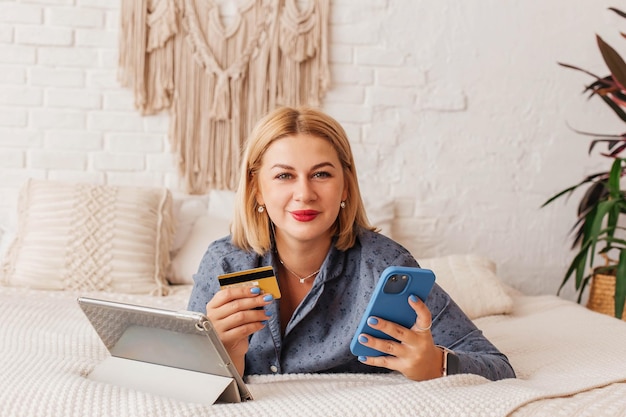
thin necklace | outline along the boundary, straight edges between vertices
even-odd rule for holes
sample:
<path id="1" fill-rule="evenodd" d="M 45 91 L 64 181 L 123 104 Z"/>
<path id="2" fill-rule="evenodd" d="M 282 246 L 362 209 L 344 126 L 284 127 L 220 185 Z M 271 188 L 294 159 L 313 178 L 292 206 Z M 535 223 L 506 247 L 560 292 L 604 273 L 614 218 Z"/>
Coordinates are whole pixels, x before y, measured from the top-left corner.
<path id="1" fill-rule="evenodd" d="M 300 284 L 304 284 L 306 280 L 314 276 L 320 272 L 321 268 L 314 272 L 304 277 L 302 277 L 297 274 L 284 264 L 284 263 L 280 257 L 279 256 L 279 261 L 287 270 L 289 272 L 293 275 L 299 279 Z"/>

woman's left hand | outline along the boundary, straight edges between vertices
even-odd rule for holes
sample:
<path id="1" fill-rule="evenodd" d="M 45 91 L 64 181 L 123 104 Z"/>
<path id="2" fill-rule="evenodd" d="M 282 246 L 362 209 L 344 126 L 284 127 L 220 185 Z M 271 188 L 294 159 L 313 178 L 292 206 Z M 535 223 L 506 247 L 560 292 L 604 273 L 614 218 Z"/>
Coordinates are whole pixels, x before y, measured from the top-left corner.
<path id="1" fill-rule="evenodd" d="M 410 329 L 389 321 L 376 317 L 371 317 L 367 320 L 369 326 L 392 337 L 398 341 L 375 338 L 370 335 L 360 335 L 359 340 L 363 345 L 387 354 L 387 356 L 369 357 L 358 357 L 362 362 L 372 366 L 384 367 L 401 373 L 410 379 L 418 381 L 442 377 L 443 359 L 443 351 L 434 344 L 430 330 L 432 316 L 425 303 L 415 296 L 410 296 L 408 302 L 417 314 L 416 324 Z"/>

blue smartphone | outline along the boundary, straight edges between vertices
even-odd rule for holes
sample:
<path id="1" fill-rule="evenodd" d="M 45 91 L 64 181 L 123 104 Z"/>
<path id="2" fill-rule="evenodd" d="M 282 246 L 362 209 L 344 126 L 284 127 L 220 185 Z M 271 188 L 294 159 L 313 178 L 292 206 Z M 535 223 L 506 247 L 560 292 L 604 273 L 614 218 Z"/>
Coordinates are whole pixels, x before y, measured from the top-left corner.
<path id="1" fill-rule="evenodd" d="M 379 317 L 410 329 L 415 323 L 417 315 L 408 302 L 408 297 L 413 294 L 425 302 L 435 282 L 435 276 L 432 270 L 412 267 L 389 266 L 384 270 L 354 335 L 350 345 L 351 352 L 357 356 L 382 356 L 384 353 L 365 346 L 359 343 L 358 338 L 362 333 L 383 339 L 394 339 L 386 334 L 372 328 L 367 323 L 367 319 L 371 316 Z"/>

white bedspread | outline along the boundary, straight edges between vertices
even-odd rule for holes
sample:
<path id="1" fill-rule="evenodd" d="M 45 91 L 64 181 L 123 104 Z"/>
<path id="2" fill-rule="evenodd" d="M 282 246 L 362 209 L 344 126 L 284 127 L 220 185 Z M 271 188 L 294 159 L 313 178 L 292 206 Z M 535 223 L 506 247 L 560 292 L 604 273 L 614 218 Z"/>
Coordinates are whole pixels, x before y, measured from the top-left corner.
<path id="1" fill-rule="evenodd" d="M 256 376 L 247 381 L 256 400 L 244 403 L 205 406 L 183 402 L 88 380 L 85 375 L 108 354 L 75 301 L 78 294 L 183 310 L 189 290 L 184 288 L 169 297 L 129 296 L 114 294 L 85 294 L 37 291 L 0 287 L 0 416 L 281 416 L 373 416 L 529 416 L 544 415 L 611 416 L 626 415 L 626 383 L 626 357 L 626 323 L 591 312 L 580 306 L 551 296 L 532 297 L 516 296 L 514 312 L 508 316 L 493 316 L 480 319 L 476 322 L 497 346 L 509 356 L 519 378 L 492 382 L 475 375 L 458 375 L 425 382 L 411 382 L 399 375 L 365 375 L 343 374 Z"/>

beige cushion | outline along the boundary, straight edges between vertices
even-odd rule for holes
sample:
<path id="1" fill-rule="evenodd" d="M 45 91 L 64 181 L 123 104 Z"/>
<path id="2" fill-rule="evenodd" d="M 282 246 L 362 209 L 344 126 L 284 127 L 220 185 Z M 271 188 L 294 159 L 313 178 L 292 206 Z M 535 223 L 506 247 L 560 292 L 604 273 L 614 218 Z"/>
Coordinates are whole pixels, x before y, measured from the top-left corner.
<path id="1" fill-rule="evenodd" d="M 496 274 L 496 266 L 493 261 L 474 254 L 465 254 L 461 255 L 452 255 L 433 258 L 417 259 L 422 268 L 432 269 L 436 276 L 436 281 L 454 300 L 472 320 L 484 316 L 511 313 L 513 305 L 513 300 L 507 291 L 505 286 Z"/>
<path id="2" fill-rule="evenodd" d="M 21 191 L 18 206 L 18 230 L 0 269 L 0 280 L 6 285 L 52 290 L 76 290 L 163 294 L 167 292 L 166 271 L 170 263 L 169 250 L 174 230 L 171 211 L 172 201 L 170 192 L 163 188 L 151 188 L 97 185 L 39 180 L 28 180 Z"/>

